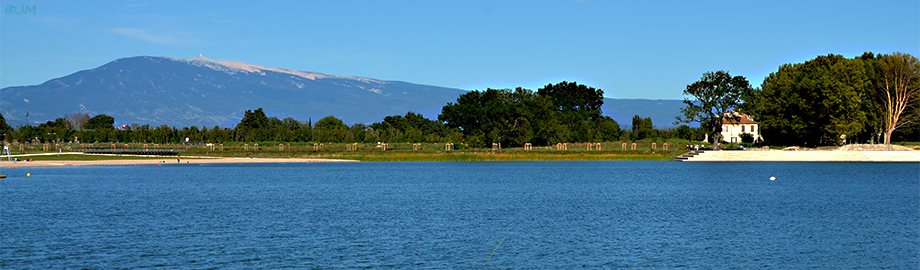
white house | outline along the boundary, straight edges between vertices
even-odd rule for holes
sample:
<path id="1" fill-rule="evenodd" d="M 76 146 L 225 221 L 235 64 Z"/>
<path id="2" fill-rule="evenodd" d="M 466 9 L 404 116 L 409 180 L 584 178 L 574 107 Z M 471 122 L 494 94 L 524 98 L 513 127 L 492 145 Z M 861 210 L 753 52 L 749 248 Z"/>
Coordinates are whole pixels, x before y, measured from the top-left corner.
<path id="1" fill-rule="evenodd" d="M 740 134 L 747 133 L 753 135 L 754 141 L 760 141 L 762 139 L 759 133 L 759 128 L 758 123 L 751 117 L 745 114 L 740 114 L 733 111 L 726 113 L 726 117 L 723 117 L 721 134 L 724 141 L 732 143 L 740 143 L 741 141 Z M 739 118 L 728 117 L 729 115 L 733 115 Z"/>

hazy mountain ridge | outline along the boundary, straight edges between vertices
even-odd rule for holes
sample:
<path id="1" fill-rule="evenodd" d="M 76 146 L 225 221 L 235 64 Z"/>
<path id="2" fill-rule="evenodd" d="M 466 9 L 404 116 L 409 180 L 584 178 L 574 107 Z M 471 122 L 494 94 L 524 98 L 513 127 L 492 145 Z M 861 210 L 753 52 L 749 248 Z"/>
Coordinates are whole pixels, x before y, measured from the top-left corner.
<path id="1" fill-rule="evenodd" d="M 181 59 L 143 56 L 119 59 L 94 69 L 81 71 L 34 86 L 4 88 L 1 93 L 0 108 L 6 118 L 20 120 L 29 112 L 31 122 L 51 119 L 75 112 L 104 113 L 115 117 L 118 123 L 128 123 L 211 126 L 216 125 L 231 126 L 237 123 L 245 110 L 261 107 L 269 114 L 280 118 L 293 117 L 299 120 L 335 115 L 347 122 L 370 122 L 387 115 L 402 114 L 410 110 L 436 114 L 443 105 L 465 92 L 463 90 L 390 81 L 274 69 L 251 65 L 260 69 L 247 70 L 238 66 L 228 66 L 206 58 Z"/>
<path id="2" fill-rule="evenodd" d="M 27 111 L 31 122 L 43 122 L 74 113 L 105 114 L 115 117 L 117 124 L 138 124 L 211 127 L 216 125 L 231 127 L 237 124 L 246 110 L 262 107 L 267 115 L 281 118 L 292 117 L 298 120 L 317 119 L 333 114 L 347 123 L 364 123 L 379 122 L 387 115 L 402 115 L 411 110 L 434 120 L 447 102 L 454 102 L 466 90 L 358 77 L 350 77 L 266 67 L 238 62 L 216 61 L 203 57 L 184 59 L 164 57 L 139 56 L 118 59 L 96 68 L 81 71 L 37 85 L 0 88 L 0 110 L 9 123 L 24 123 Z M 678 100 L 606 99 L 602 110 L 623 125 L 630 125 L 633 114 L 652 118 L 656 126 L 670 126 L 682 105 Z"/>

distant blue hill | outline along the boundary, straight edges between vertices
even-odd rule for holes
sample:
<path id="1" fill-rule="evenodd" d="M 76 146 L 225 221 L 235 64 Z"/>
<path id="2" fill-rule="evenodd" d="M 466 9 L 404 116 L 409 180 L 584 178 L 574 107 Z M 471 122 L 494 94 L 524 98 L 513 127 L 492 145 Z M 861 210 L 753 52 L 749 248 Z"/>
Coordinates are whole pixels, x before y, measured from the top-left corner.
<path id="1" fill-rule="evenodd" d="M 662 100 L 640 99 L 615 99 L 605 98 L 602 107 L 604 114 L 609 116 L 615 120 L 622 126 L 631 125 L 633 116 L 638 115 L 643 118 L 648 117 L 652 119 L 653 125 L 657 128 L 665 128 L 674 127 L 675 117 L 680 114 L 680 109 L 684 107 L 682 100 Z M 699 127 L 699 123 L 695 123 L 688 126 Z"/>
<path id="2" fill-rule="evenodd" d="M 263 108 L 268 116 L 316 121 L 331 114 L 347 123 L 369 123 L 381 121 L 384 116 L 403 115 L 410 110 L 435 120 L 446 102 L 453 102 L 466 90 L 358 77 L 348 77 L 267 67 L 236 62 L 217 61 L 202 57 L 183 59 L 164 57 L 139 56 L 118 59 L 94 69 L 81 71 L 34 86 L 7 87 L 0 90 L 0 111 L 11 125 L 24 124 L 27 111 L 29 121 L 36 124 L 74 113 L 105 114 L 115 117 L 117 124 L 139 124 L 210 127 L 216 126 L 233 127 L 238 123 L 246 110 Z M 681 105 L 677 100 L 606 99 L 602 110 L 623 125 L 629 125 L 633 116 L 651 117 L 655 126 L 670 126 Z"/>

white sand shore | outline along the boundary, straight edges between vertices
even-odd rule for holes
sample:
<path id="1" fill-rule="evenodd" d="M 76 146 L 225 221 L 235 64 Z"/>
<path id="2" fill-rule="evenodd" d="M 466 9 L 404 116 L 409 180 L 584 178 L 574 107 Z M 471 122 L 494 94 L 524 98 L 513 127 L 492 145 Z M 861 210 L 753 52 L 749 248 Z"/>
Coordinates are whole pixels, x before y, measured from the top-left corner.
<path id="1" fill-rule="evenodd" d="M 743 161 L 795 161 L 804 162 L 808 161 L 823 162 L 920 162 L 920 151 L 706 151 L 686 160 L 687 161 L 711 161 L 720 162 Z"/>

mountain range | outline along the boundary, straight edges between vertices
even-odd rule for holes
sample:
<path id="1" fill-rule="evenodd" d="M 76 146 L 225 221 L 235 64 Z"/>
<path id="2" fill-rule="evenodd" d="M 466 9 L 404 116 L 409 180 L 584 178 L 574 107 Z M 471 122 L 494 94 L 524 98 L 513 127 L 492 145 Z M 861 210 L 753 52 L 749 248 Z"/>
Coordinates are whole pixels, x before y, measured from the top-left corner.
<path id="1" fill-rule="evenodd" d="M 118 59 L 96 68 L 81 71 L 37 85 L 0 88 L 0 112 L 11 125 L 43 122 L 74 113 L 106 114 L 114 117 L 118 125 L 135 123 L 156 125 L 211 127 L 215 126 L 234 127 L 246 111 L 262 107 L 267 115 L 281 118 L 292 117 L 298 120 L 317 119 L 332 115 L 348 123 L 369 123 L 381 121 L 384 116 L 403 115 L 410 110 L 435 120 L 445 104 L 454 101 L 467 90 L 359 77 L 350 77 L 267 67 L 237 62 L 216 61 L 203 56 L 187 59 L 164 57 L 140 56 Z M 629 125 L 634 114 L 652 118 L 656 126 L 670 126 L 683 104 L 678 100 L 611 99 L 606 97 L 602 110 L 623 125 Z"/>

